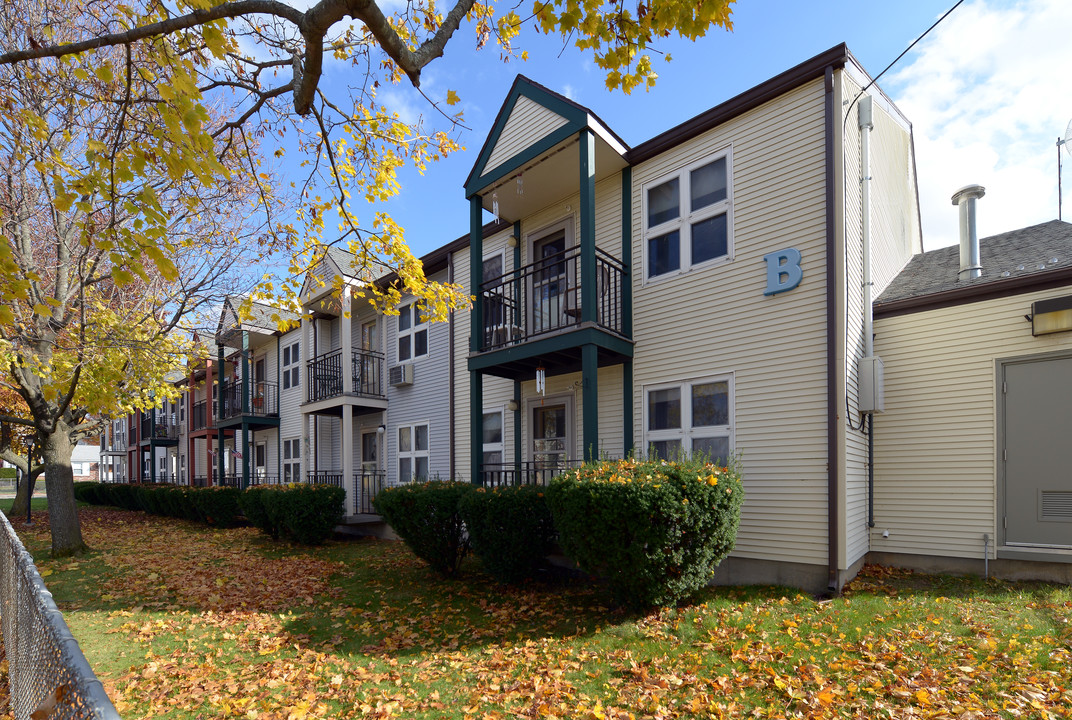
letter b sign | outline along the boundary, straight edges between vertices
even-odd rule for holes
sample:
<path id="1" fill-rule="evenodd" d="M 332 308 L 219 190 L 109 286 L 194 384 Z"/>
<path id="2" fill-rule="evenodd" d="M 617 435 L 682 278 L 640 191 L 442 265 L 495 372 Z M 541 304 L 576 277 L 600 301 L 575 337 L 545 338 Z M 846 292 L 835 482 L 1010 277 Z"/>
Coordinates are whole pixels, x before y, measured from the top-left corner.
<path id="1" fill-rule="evenodd" d="M 800 264 L 802 259 L 801 253 L 792 247 L 782 250 L 770 253 L 764 256 L 767 282 L 764 295 L 772 295 L 794 289 L 800 284 L 803 276 Z"/>

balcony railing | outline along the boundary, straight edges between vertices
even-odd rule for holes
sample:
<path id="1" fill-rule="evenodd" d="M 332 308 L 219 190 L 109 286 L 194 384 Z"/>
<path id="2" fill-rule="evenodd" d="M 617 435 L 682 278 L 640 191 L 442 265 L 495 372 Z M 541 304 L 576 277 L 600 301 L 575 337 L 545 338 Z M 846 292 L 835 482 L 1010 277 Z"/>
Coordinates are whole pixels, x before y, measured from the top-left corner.
<path id="1" fill-rule="evenodd" d="M 357 514 L 377 514 L 372 501 L 385 485 L 385 471 L 362 471 L 354 475 L 354 493 L 356 500 Z"/>
<path id="2" fill-rule="evenodd" d="M 340 396 L 344 392 L 342 371 L 343 359 L 342 349 L 338 349 L 318 356 L 307 363 L 307 401 L 312 402 Z M 353 394 L 364 397 L 383 398 L 384 394 L 382 373 L 383 369 L 383 355 L 377 352 L 362 350 L 352 350 L 351 365 Z"/>
<path id="3" fill-rule="evenodd" d="M 243 407 L 243 389 L 241 381 L 233 381 L 222 384 L 223 399 L 223 405 L 221 419 L 228 419 L 244 415 L 264 417 L 276 417 L 279 413 L 279 391 L 277 383 L 261 381 L 248 383 L 248 404 Z"/>
<path id="4" fill-rule="evenodd" d="M 201 400 L 193 404 L 191 415 L 191 429 L 195 431 L 205 429 L 208 425 L 208 419 L 210 415 L 208 411 L 208 400 Z"/>
<path id="5" fill-rule="evenodd" d="M 343 487 L 343 473 L 340 471 L 308 471 L 306 474 L 306 482 L 312 484 L 321 484 L 332 485 L 338 487 Z"/>
<path id="6" fill-rule="evenodd" d="M 579 247 L 573 247 L 501 276 L 485 280 L 481 287 L 483 326 L 480 349 L 489 350 L 512 345 L 547 333 L 572 327 L 582 323 L 581 251 Z M 627 280 L 625 268 L 619 260 L 596 247 L 595 321 L 599 327 L 618 334 L 623 333 L 623 289 Z"/>
<path id="7" fill-rule="evenodd" d="M 554 462 L 542 461 L 529 461 L 517 463 L 485 464 L 481 465 L 481 485 L 485 487 L 528 485 L 546 485 L 553 478 L 572 468 L 580 467 L 584 462 L 567 460 Z"/>
<path id="8" fill-rule="evenodd" d="M 144 414 L 141 419 L 141 435 L 142 439 L 177 439 L 179 430 L 176 413 L 157 412 L 154 424 L 152 418 L 149 414 Z"/>

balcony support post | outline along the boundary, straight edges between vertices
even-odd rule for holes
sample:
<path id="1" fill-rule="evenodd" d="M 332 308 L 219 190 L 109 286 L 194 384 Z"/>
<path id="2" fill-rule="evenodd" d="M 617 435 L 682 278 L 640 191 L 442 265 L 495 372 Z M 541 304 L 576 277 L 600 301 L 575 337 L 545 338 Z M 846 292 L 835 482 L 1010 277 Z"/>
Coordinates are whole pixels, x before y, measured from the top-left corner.
<path id="1" fill-rule="evenodd" d="M 632 234 L 632 188 L 631 167 L 626 166 L 621 172 L 621 239 L 621 260 L 624 271 L 624 275 L 621 290 L 622 315 L 621 322 L 621 328 L 623 335 L 627 338 L 632 339 L 632 272 L 631 268 Z"/>
<path id="2" fill-rule="evenodd" d="M 522 449 L 522 388 L 520 380 L 515 380 L 513 397 L 515 405 L 514 416 L 513 420 L 514 426 L 513 434 L 514 448 L 514 460 L 515 478 L 519 478 L 521 471 Z"/>
<path id="3" fill-rule="evenodd" d="M 482 291 L 483 277 L 482 236 L 482 202 L 479 194 L 474 194 L 470 199 L 470 275 L 471 293 L 478 299 L 472 304 L 470 328 L 470 350 L 475 353 L 482 349 L 484 333 Z M 480 472 L 483 456 L 483 408 L 482 375 L 478 372 L 470 372 L 470 481 L 475 484 L 480 484 Z"/>
<path id="4" fill-rule="evenodd" d="M 354 490 L 354 463 L 353 420 L 352 408 L 348 406 L 343 406 L 342 411 L 342 480 L 341 484 L 346 494 L 344 506 L 348 512 L 351 508 L 355 508 L 354 512 L 356 515 L 356 506 L 357 500 Z"/>
<path id="5" fill-rule="evenodd" d="M 582 458 L 585 462 L 599 459 L 598 410 L 598 346 L 590 343 L 582 346 L 582 393 L 583 409 L 582 428 L 583 450 Z"/>
<path id="6" fill-rule="evenodd" d="M 349 285 L 345 285 L 342 289 L 340 295 L 341 310 L 340 315 L 340 345 L 342 351 L 340 355 L 340 370 L 342 377 L 342 389 L 343 395 L 348 396 L 354 394 L 353 342 L 353 320 L 351 304 L 351 289 Z"/>
<path id="7" fill-rule="evenodd" d="M 596 169 L 595 148 L 595 137 L 591 130 L 583 129 L 579 136 L 580 173 L 579 242 L 581 257 L 581 276 L 580 280 L 581 300 L 581 322 L 594 322 L 598 319 L 597 306 L 595 232 L 595 173 Z"/>

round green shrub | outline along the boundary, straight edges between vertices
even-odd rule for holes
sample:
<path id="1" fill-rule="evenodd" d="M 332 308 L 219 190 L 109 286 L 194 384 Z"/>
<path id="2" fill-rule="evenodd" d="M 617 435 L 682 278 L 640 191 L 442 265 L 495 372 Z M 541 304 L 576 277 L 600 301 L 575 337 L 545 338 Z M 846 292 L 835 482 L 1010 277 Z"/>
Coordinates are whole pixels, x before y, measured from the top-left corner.
<path id="1" fill-rule="evenodd" d="M 469 549 L 469 542 L 459 510 L 459 502 L 464 495 L 473 491 L 472 484 L 456 481 L 430 481 L 422 483 L 413 483 L 382 489 L 372 501 L 376 510 L 417 556 L 424 560 L 437 572 L 448 577 L 457 574 L 461 563 Z"/>
<path id="2" fill-rule="evenodd" d="M 734 548 L 743 493 L 738 467 L 720 467 L 700 460 L 664 461 L 640 461 L 631 459 L 586 465 L 552 480 L 546 493 L 563 550 L 586 572 L 604 579 L 617 602 L 635 608 L 674 605 L 707 584 L 720 561 Z"/>
<path id="3" fill-rule="evenodd" d="M 318 545 L 329 539 L 344 515 L 346 494 L 343 488 L 329 485 L 299 484 L 277 492 L 279 498 L 278 505 L 282 510 L 282 531 L 290 539 L 300 544 L 311 545 Z"/>
<path id="4" fill-rule="evenodd" d="M 187 496 L 192 499 L 198 513 L 208 525 L 216 527 L 229 527 L 234 525 L 239 512 L 238 499 L 240 491 L 236 488 L 228 487 L 213 487 L 209 488 L 190 489 Z"/>
<path id="5" fill-rule="evenodd" d="M 472 550 L 479 558 L 484 569 L 493 577 L 502 583 L 515 583 L 533 575 L 551 551 L 555 535 L 554 523 L 541 486 L 505 486 L 487 490 L 480 488 L 462 495 L 459 504 L 460 514 L 468 531 Z"/>

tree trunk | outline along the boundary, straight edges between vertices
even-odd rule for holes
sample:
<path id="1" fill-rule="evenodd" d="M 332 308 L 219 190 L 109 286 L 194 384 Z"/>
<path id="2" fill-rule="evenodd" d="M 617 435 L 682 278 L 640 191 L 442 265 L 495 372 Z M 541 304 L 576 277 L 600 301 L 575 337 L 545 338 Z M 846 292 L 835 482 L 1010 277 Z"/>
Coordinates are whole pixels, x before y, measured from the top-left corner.
<path id="1" fill-rule="evenodd" d="M 26 483 L 24 477 L 18 484 L 15 497 L 7 517 L 12 520 L 25 518 L 27 513 L 27 505 L 32 494 L 35 483 Z"/>
<path id="2" fill-rule="evenodd" d="M 73 476 L 71 464 L 73 444 L 70 438 L 70 428 L 61 420 L 56 423 L 52 433 L 44 437 L 43 445 L 40 449 L 45 471 L 45 479 L 52 543 L 52 557 L 61 557 L 80 554 L 87 549 L 82 537 L 79 519 L 73 489 Z"/>

